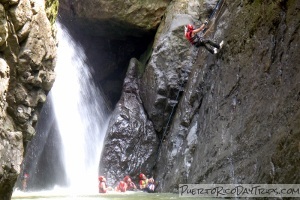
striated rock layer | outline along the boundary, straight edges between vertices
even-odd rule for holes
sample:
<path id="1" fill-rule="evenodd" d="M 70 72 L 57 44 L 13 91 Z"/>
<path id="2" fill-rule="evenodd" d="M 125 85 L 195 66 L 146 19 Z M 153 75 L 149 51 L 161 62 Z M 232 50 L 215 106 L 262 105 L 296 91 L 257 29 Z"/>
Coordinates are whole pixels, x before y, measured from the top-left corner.
<path id="1" fill-rule="evenodd" d="M 0 153 L 1 157 L 0 162 L 0 199 L 9 199 L 15 182 L 19 174 L 24 151 L 27 143 L 35 133 L 35 125 L 38 119 L 39 109 L 46 100 L 46 96 L 53 84 L 55 77 L 54 71 L 57 43 L 55 37 L 55 31 L 51 25 L 48 18 L 52 14 L 46 15 L 45 8 L 42 1 L 26 0 L 0 0 L 0 138 Z"/>

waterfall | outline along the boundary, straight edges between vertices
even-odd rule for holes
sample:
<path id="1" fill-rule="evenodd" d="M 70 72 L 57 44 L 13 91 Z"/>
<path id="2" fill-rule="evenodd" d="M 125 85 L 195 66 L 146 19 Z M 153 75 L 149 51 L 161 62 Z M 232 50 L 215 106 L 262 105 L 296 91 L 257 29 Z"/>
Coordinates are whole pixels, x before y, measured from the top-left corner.
<path id="1" fill-rule="evenodd" d="M 72 191 L 81 192 L 94 192 L 98 190 L 98 168 L 103 141 L 105 134 L 107 125 L 108 113 L 106 104 L 100 90 L 96 87 L 93 81 L 91 72 L 84 52 L 81 46 L 75 42 L 68 32 L 65 27 L 58 23 L 58 36 L 59 40 L 56 70 L 57 77 L 51 92 L 54 111 L 58 125 L 58 127 L 62 140 L 62 150 L 65 170 L 69 187 Z"/>

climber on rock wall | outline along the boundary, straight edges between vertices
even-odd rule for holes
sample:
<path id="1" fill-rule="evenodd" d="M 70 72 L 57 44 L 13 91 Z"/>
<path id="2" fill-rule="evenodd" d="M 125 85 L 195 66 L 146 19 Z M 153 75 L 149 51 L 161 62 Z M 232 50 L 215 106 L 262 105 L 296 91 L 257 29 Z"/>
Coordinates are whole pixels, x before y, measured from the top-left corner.
<path id="1" fill-rule="evenodd" d="M 190 43 L 197 47 L 204 46 L 210 53 L 214 54 L 218 53 L 218 50 L 222 48 L 223 42 L 222 40 L 220 43 L 221 44 L 218 44 L 212 41 L 199 36 L 198 33 L 204 30 L 208 23 L 207 20 L 206 22 L 202 24 L 199 28 L 195 29 L 193 25 L 189 24 L 185 26 L 185 36 Z M 212 48 L 208 46 L 208 44 L 215 48 L 212 49 Z"/>

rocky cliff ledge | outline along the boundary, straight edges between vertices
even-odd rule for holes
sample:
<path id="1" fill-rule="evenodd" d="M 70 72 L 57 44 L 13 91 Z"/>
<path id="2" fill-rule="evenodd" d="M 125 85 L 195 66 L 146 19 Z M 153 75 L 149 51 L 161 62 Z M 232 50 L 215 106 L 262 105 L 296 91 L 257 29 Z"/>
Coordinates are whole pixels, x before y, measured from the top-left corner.
<path id="1" fill-rule="evenodd" d="M 60 0 L 60 12 L 64 17 L 64 21 L 72 21 L 68 25 L 79 27 L 82 32 L 88 33 L 97 36 L 123 37 L 128 35 L 133 36 L 140 36 L 145 33 L 151 31 L 155 31 L 161 21 L 161 19 L 164 14 L 166 8 L 171 0 L 153 0 L 149 1 L 147 0 L 143 1 L 139 0 L 121 1 L 93 0 L 76 0 L 78 1 Z"/>
<path id="2" fill-rule="evenodd" d="M 237 0 L 226 1 L 215 17 L 207 37 L 216 41 L 225 40 L 225 47 L 216 55 L 210 55 L 204 48 L 197 49 L 189 45 L 183 35 L 183 25 L 190 22 L 198 25 L 211 14 L 217 1 L 191 0 L 175 0 L 170 3 L 164 18 L 157 32 L 152 55 L 139 76 L 138 82 L 140 102 L 136 93 L 132 94 L 135 98 L 124 98 L 128 92 L 125 83 L 122 97 L 112 118 L 101 161 L 105 163 L 102 172 L 106 172 L 108 153 L 116 144 L 109 142 L 118 140 L 124 148 L 116 152 L 117 163 L 123 171 L 110 171 L 108 178 L 121 177 L 128 173 L 136 178 L 137 171 L 144 172 L 150 167 L 129 171 L 136 167 L 136 162 L 130 162 L 133 158 L 127 154 L 135 149 L 136 142 L 124 145 L 128 138 L 153 132 L 151 126 L 149 130 L 133 128 L 121 139 L 117 133 L 127 127 L 136 127 L 144 118 L 144 111 L 152 124 L 157 136 L 161 142 L 153 143 L 153 149 L 159 148 L 157 162 L 147 163 L 154 168 L 148 175 L 153 175 L 160 182 L 159 190 L 167 192 L 176 191 L 179 183 L 299 183 L 300 145 L 300 97 L 299 52 L 300 2 L 293 0 L 263 1 L 255 0 L 241 1 Z M 123 105 L 134 105 L 134 108 L 144 108 L 140 116 L 130 112 L 130 107 Z"/>
<path id="3" fill-rule="evenodd" d="M 46 99 L 47 94 L 51 88 L 55 78 L 54 70 L 57 44 L 55 37 L 55 29 L 51 25 L 49 19 L 55 19 L 55 7 L 57 12 L 57 6 L 50 9 L 47 16 L 45 9 L 44 1 L 32 0 L 0 0 L 0 139 L 0 153 L 1 157 L 0 162 L 0 200 L 6 200 L 10 198 L 14 184 L 19 174 L 24 151 L 27 143 L 35 133 L 35 125 L 38 119 L 39 110 Z M 57 1 L 49 1 L 47 6 L 57 5 Z"/>

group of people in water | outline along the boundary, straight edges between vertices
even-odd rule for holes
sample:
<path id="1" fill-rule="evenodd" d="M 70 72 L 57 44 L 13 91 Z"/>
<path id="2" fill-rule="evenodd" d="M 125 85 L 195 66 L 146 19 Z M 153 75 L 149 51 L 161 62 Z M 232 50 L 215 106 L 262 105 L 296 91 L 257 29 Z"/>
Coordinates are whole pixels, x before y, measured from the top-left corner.
<path id="1" fill-rule="evenodd" d="M 99 193 L 107 193 L 107 191 L 113 191 L 113 190 L 118 192 L 135 191 L 140 190 L 146 192 L 152 193 L 155 191 L 156 185 L 156 184 L 153 178 L 147 178 L 142 172 L 139 176 L 139 182 L 138 187 L 136 186 L 130 177 L 129 175 L 125 176 L 123 180 L 119 182 L 116 188 L 114 189 L 110 187 L 107 187 L 106 183 L 106 179 L 104 176 L 100 176 L 98 177 L 99 183 Z"/>

